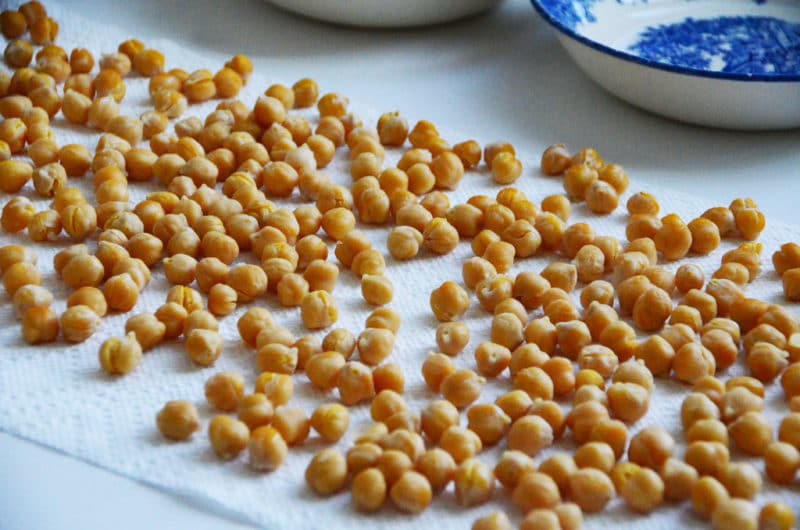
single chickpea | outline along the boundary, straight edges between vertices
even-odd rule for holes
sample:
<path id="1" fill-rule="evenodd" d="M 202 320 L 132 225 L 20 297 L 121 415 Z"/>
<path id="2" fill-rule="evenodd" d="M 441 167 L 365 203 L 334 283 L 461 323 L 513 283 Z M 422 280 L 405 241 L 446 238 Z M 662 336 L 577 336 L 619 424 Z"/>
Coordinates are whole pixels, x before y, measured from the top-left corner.
<path id="1" fill-rule="evenodd" d="M 200 422 L 197 410 L 194 405 L 186 401 L 168 401 L 158 413 L 156 417 L 156 422 L 158 429 L 164 437 L 172 440 L 181 441 L 188 439 L 192 434 L 200 428 Z"/>
<path id="2" fill-rule="evenodd" d="M 235 411 L 244 392 L 244 380 L 242 376 L 234 372 L 220 372 L 208 379 L 205 385 L 205 396 L 210 405 L 216 410 L 223 412 L 231 412 Z"/>
<path id="3" fill-rule="evenodd" d="M 59 330 L 59 319 L 56 313 L 48 307 L 40 306 L 30 308 L 23 316 L 21 326 L 21 330 L 23 338 L 28 344 L 38 344 L 52 342 L 56 340 Z"/>
<path id="4" fill-rule="evenodd" d="M 313 386 L 321 390 L 331 390 L 337 385 L 339 372 L 346 362 L 343 356 L 337 352 L 324 352 L 313 355 L 306 363 L 305 368 L 306 374 Z"/>
<path id="5" fill-rule="evenodd" d="M 495 483 L 495 478 L 491 468 L 475 458 L 471 458 L 462 462 L 455 471 L 454 480 L 456 500 L 463 506 L 472 506 L 482 504 L 486 502 L 490 499 L 494 489 Z"/>
<path id="6" fill-rule="evenodd" d="M 436 333 L 436 340 L 439 350 L 447 355 L 454 356 L 463 351 L 469 341 L 469 330 L 465 324 L 461 322 L 443 322 L 438 325 Z"/>
<path id="7" fill-rule="evenodd" d="M 591 332 L 586 324 L 577 320 L 566 322 L 560 322 L 556 324 L 558 345 L 562 353 L 570 359 L 576 359 L 584 346 L 588 346 L 591 342 Z"/>
<path id="8" fill-rule="evenodd" d="M 395 336 L 390 330 L 382 329 L 366 329 L 357 336 L 356 344 L 361 360 L 372 366 L 377 365 L 389 356 L 394 346 Z"/>
<path id="9" fill-rule="evenodd" d="M 574 202 L 582 202 L 586 196 L 588 189 L 598 180 L 599 176 L 596 170 L 588 165 L 584 164 L 578 164 L 568 167 L 565 171 L 563 185 L 569 199 Z"/>
<path id="10" fill-rule="evenodd" d="M 469 298 L 466 291 L 454 282 L 448 281 L 439 286 L 438 288 L 431 292 L 430 299 L 430 305 L 434 314 L 440 322 L 451 322 L 463 316 L 469 305 Z"/>
<path id="11" fill-rule="evenodd" d="M 443 397 L 452 403 L 458 408 L 465 408 L 476 400 L 480 395 L 485 379 L 469 369 L 458 369 L 445 377 L 441 382 L 440 390 Z"/>
<path id="12" fill-rule="evenodd" d="M 4 269 L 2 277 L 3 285 L 8 295 L 13 298 L 16 292 L 22 287 L 28 285 L 41 285 L 41 274 L 37 269 L 35 265 L 35 257 L 32 262 L 26 261 L 18 261 L 13 263 L 9 263 Z"/>
<path id="13" fill-rule="evenodd" d="M 765 472 L 768 478 L 772 481 L 779 484 L 789 484 L 793 482 L 800 467 L 800 451 L 791 444 L 783 441 L 772 441 L 766 448 L 764 455 Z"/>
<path id="14" fill-rule="evenodd" d="M 133 333 L 141 347 L 143 351 L 148 351 L 163 341 L 166 331 L 166 325 L 159 321 L 153 313 L 142 313 L 128 319 L 125 326 L 125 330 L 126 334 Z"/>
<path id="15" fill-rule="evenodd" d="M 140 363 L 142 356 L 142 349 L 135 337 L 134 333 L 128 333 L 123 339 L 111 338 L 104 341 L 99 350 L 99 362 L 104 371 L 111 375 L 125 375 L 134 369 Z"/>
<path id="16" fill-rule="evenodd" d="M 16 318 L 21 320 L 28 310 L 34 307 L 49 307 L 53 301 L 53 297 L 50 291 L 39 285 L 31 284 L 21 286 L 17 289 L 12 298 Z"/>
<path id="17" fill-rule="evenodd" d="M 240 396 L 236 407 L 238 419 L 242 421 L 252 430 L 265 425 L 269 424 L 273 417 L 274 411 L 272 404 L 263 394 L 255 393 L 244 396 Z"/>
<path id="18" fill-rule="evenodd" d="M 540 168 L 545 175 L 554 176 L 561 175 L 571 164 L 571 156 L 564 144 L 554 144 L 545 149 L 541 157 Z"/>
<path id="19" fill-rule="evenodd" d="M 540 509 L 547 508 L 551 508 L 561 501 L 561 496 L 558 487 L 553 479 L 545 473 L 533 471 L 525 471 L 519 479 L 517 484 L 513 491 L 512 498 L 514 504 L 526 513 Z"/>
<path id="20" fill-rule="evenodd" d="M 270 426 L 261 426 L 252 431 L 247 445 L 249 457 L 249 466 L 253 469 L 259 471 L 273 471 L 282 465 L 288 451 L 287 444 L 276 429 Z"/>
<path id="21" fill-rule="evenodd" d="M 393 295 L 393 289 L 391 281 L 387 277 L 380 275 L 374 275 L 364 274 L 361 279 L 361 289 L 363 298 L 369 303 L 375 305 L 384 305 L 391 302 Z"/>
<path id="22" fill-rule="evenodd" d="M 219 357 L 223 348 L 223 340 L 220 334 L 216 330 L 202 329 L 191 329 L 186 335 L 184 346 L 187 354 L 192 361 L 202 366 L 211 366 Z"/>
<path id="23" fill-rule="evenodd" d="M 246 424 L 242 422 L 224 415 L 218 415 L 213 418 L 209 424 L 208 434 L 211 445 L 214 451 L 221 460 L 231 460 L 240 454 L 248 445 L 250 436 L 250 432 Z"/>
<path id="24" fill-rule="evenodd" d="M 425 225 L 423 233 L 423 246 L 436 254 L 447 254 L 453 251 L 459 243 L 459 236 L 457 231 L 445 218 L 433 218 Z"/>
<path id="25" fill-rule="evenodd" d="M 30 199 L 21 196 L 17 196 L 10 199 L 4 206 L 2 210 L 2 216 L 0 219 L 0 224 L 5 232 L 12 233 L 17 233 L 26 228 L 31 218 L 35 215 L 36 211 L 34 206 Z"/>
<path id="26" fill-rule="evenodd" d="M 406 512 L 413 513 L 418 513 L 427 508 L 432 498 L 432 487 L 425 476 L 414 471 L 405 471 L 390 488 L 390 497 L 395 505 L 400 509 Z"/>

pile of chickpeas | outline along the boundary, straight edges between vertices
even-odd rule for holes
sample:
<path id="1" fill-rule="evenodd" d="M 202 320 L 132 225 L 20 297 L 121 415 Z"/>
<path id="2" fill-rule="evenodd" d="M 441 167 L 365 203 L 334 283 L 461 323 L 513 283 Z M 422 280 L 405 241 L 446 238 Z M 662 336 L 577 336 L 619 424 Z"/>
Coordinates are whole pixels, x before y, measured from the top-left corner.
<path id="1" fill-rule="evenodd" d="M 299 337 L 276 322 L 268 308 L 252 304 L 236 322 L 241 341 L 253 350 L 255 385 L 247 394 L 244 375 L 223 370 L 206 379 L 205 398 L 215 413 L 206 430 L 217 457 L 228 461 L 246 451 L 251 469 L 271 472 L 282 466 L 290 447 L 303 444 L 314 431 L 325 444 L 339 443 L 350 426 L 350 407 L 367 404 L 373 421 L 344 453 L 330 446 L 316 453 L 306 468 L 305 482 L 322 497 L 350 488 L 354 509 L 374 513 L 388 498 L 401 512 L 420 513 L 452 482 L 457 503 L 468 508 L 505 494 L 521 512 L 521 529 L 577 529 L 586 514 L 602 510 L 618 495 L 633 513 L 648 513 L 667 503 L 689 502 L 696 515 L 719 529 L 790 529 L 795 522 L 793 511 L 783 503 L 753 504 L 764 479 L 753 465 L 731 461 L 731 449 L 763 460 L 767 480 L 784 486 L 795 483 L 800 464 L 800 322 L 789 309 L 745 296 L 745 288 L 761 274 L 763 213 L 746 197 L 706 211 L 687 223 L 674 212 L 661 217 L 657 198 L 642 191 L 628 197 L 626 243 L 596 232 L 588 223 L 568 224 L 573 206 L 583 202 L 596 215 L 612 214 L 630 185 L 626 171 L 588 147 L 572 155 L 562 143 L 544 150 L 541 173 L 563 179 L 564 192 L 535 201 L 511 186 L 451 206 L 449 194 L 469 172 L 487 174 L 503 187 L 524 175 L 514 147 L 504 141 L 481 146 L 472 139 L 451 146 L 427 120 L 411 126 L 398 112 L 382 114 L 373 129 L 348 111 L 348 98 L 335 93 L 322 94 L 312 78 L 270 87 L 250 107 L 236 97 L 254 69 L 248 58 L 237 54 L 218 71 L 165 69 L 165 56 L 132 38 L 98 60 L 85 48 L 67 51 L 54 44 L 59 26 L 36 0 L 0 14 L 0 29 L 8 41 L 3 58 L 14 74 L 0 76 L 0 190 L 12 196 L 31 182 L 36 194 L 53 202 L 40 212 L 22 193 L 5 199 L 0 221 L 3 230 L 38 243 L 71 240 L 53 259 L 54 272 L 70 291 L 64 313 L 53 312 L 54 295 L 43 286 L 34 245 L 16 244 L 0 247 L 0 274 L 27 343 L 86 342 L 109 313 L 130 313 L 159 265 L 171 287 L 157 310 L 129 317 L 121 334 L 99 345 L 99 366 L 110 376 L 125 376 L 143 362 L 143 354 L 166 341 L 182 341 L 188 359 L 200 367 L 212 367 L 226 349 L 218 320 L 257 300 L 295 309 L 309 334 Z M 463 262 L 460 279 L 445 281 L 429 294 L 437 348 L 420 363 L 422 380 L 438 397 L 415 411 L 406 404 L 404 371 L 391 358 L 402 318 L 390 306 L 395 292 L 382 254 L 357 225 L 390 225 L 385 249 L 395 261 L 412 260 L 423 252 L 446 256 L 466 238 L 474 255 Z M 647 413 L 657 379 L 673 378 L 690 389 L 679 412 L 687 449 L 681 458 L 671 435 L 661 427 L 634 428 Z M 333 293 L 342 268 L 360 281 L 362 299 L 374 308 L 359 331 L 335 327 L 339 313 Z M 169 440 L 187 440 L 202 427 L 198 410 L 189 400 L 168 401 L 156 416 L 157 429 Z M 800 245 L 786 242 L 771 258 L 788 301 L 800 301 Z M 474 368 L 457 368 L 454 358 L 466 350 L 472 337 L 463 319 L 475 301 L 491 318 L 490 335 L 474 347 Z M 101 132 L 94 154 L 80 144 L 58 145 L 50 121 L 60 112 L 69 123 Z M 137 118 L 121 114 L 127 75 L 146 76 L 152 107 Z M 719 268 L 708 281 L 697 264 L 683 263 L 672 273 L 662 264 L 715 251 L 724 237 L 744 240 L 722 256 Z M 338 402 L 320 404 L 310 415 L 291 401 L 301 372 L 315 390 L 338 393 Z M 774 429 L 763 413 L 766 385 L 780 383 L 790 411 Z M 322 172 L 340 149 L 347 149 L 352 185 L 336 185 Z M 508 274 L 518 260 L 546 253 L 555 258 L 541 270 Z M 508 373 L 510 388 L 493 402 L 479 402 L 485 384 Z M 130 182 L 156 182 L 163 188 L 132 205 L 128 188 Z M 511 529 L 505 512 L 476 519 L 473 530 Z M 183 117 L 190 105 L 216 98 L 222 100 L 206 118 Z M 535 461 L 537 455 L 567 435 L 578 447 Z M 484 448 L 504 443 L 506 448 L 493 468 L 476 457 Z M 742 353 L 749 375 L 721 379 Z M 69 182 L 89 175 L 93 178 L 94 200 Z M 273 202 L 297 194 L 306 202 L 290 210 Z M 290 111 L 317 106 L 316 125 Z M 385 167 L 386 149 L 402 150 L 408 144 L 393 167 Z"/>

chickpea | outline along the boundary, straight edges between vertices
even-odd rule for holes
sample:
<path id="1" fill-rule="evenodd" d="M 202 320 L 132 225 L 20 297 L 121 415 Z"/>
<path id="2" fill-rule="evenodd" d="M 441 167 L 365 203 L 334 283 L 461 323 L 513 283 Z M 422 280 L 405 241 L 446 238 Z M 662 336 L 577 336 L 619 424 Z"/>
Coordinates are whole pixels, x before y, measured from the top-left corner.
<path id="1" fill-rule="evenodd" d="M 343 356 L 337 352 L 323 352 L 314 355 L 306 362 L 305 367 L 306 374 L 313 386 L 321 390 L 330 390 L 335 387 L 338 381 L 338 373 L 346 362 Z"/>
<path id="2" fill-rule="evenodd" d="M 722 476 L 721 480 L 732 497 L 747 499 L 751 499 L 760 491 L 762 482 L 760 473 L 753 466 L 743 463 L 730 463 Z"/>
<path id="3" fill-rule="evenodd" d="M 457 246 L 459 239 L 459 235 L 456 229 L 445 218 L 433 218 L 424 226 L 423 237 L 423 246 L 436 254 L 447 254 L 453 251 Z"/>
<path id="4" fill-rule="evenodd" d="M 706 420 L 716 420 L 720 417 L 720 412 L 714 403 L 704 394 L 694 392 L 685 398 L 681 409 L 681 418 L 684 429 L 687 432 L 696 422 Z"/>
<path id="5" fill-rule="evenodd" d="M 586 190 L 585 200 L 589 209 L 593 212 L 598 214 L 605 215 L 612 213 L 617 207 L 619 202 L 618 192 L 612 184 L 601 179 L 592 182 Z"/>
<path id="6" fill-rule="evenodd" d="M 438 443 L 442 435 L 449 427 L 458 425 L 458 410 L 451 402 L 444 400 L 433 400 L 421 411 L 420 418 L 421 429 L 430 441 Z M 395 405 L 392 410 L 401 411 L 402 409 Z"/>
<path id="7" fill-rule="evenodd" d="M 782 375 L 781 380 L 781 387 L 787 399 L 792 399 L 800 395 L 800 364 L 796 361 L 789 365 Z"/>
<path id="8" fill-rule="evenodd" d="M 26 314 L 28 310 L 34 307 L 49 307 L 53 301 L 53 295 L 46 289 L 38 285 L 32 284 L 22 286 L 17 289 L 12 298 L 15 316 L 17 319 L 21 319 Z"/>
<path id="9" fill-rule="evenodd" d="M 485 503 L 490 499 L 494 489 L 495 483 L 495 478 L 491 468 L 473 457 L 462 462 L 455 471 L 454 480 L 456 500 L 463 506 L 472 506 Z"/>
<path id="10" fill-rule="evenodd" d="M 785 504 L 781 502 L 770 502 L 762 507 L 759 516 L 758 523 L 758 527 L 771 530 L 788 530 L 794 526 L 795 522 L 795 517 L 790 508 Z"/>
<path id="11" fill-rule="evenodd" d="M 479 437 L 484 445 L 492 445 L 498 442 L 502 438 L 511 422 L 511 420 L 499 406 L 487 403 L 473 406 L 467 411 L 468 425 L 469 429 L 476 433 Z"/>
<path id="12" fill-rule="evenodd" d="M 454 282 L 448 281 L 439 286 L 438 288 L 431 292 L 430 301 L 430 305 L 434 314 L 440 322 L 451 322 L 461 317 L 467 311 L 469 304 L 469 299 L 468 295 L 464 289 Z"/>
<path id="13" fill-rule="evenodd" d="M 574 202 L 580 202 L 584 200 L 588 190 L 599 177 L 597 171 L 588 165 L 582 164 L 576 164 L 568 167 L 564 173 L 564 188 L 570 200 Z"/>
<path id="14" fill-rule="evenodd" d="M 478 398 L 485 382 L 484 378 L 479 376 L 472 371 L 467 369 L 458 369 L 445 377 L 441 382 L 440 390 L 443 397 L 459 408 L 465 408 Z"/>
<path id="15" fill-rule="evenodd" d="M 537 454 L 543 449 L 549 446 L 553 443 L 554 435 L 553 429 L 547 421 L 540 416 L 532 415 L 522 416 L 513 423 L 508 433 L 508 448 L 512 450 L 518 450 L 530 456 Z"/>
<path id="16" fill-rule="evenodd" d="M 650 395 L 646 388 L 634 383 L 613 383 L 607 391 L 609 409 L 615 417 L 630 423 L 635 422 L 646 414 L 649 407 Z"/>
<path id="17" fill-rule="evenodd" d="M 705 519 L 709 519 L 719 506 L 729 501 L 729 496 L 724 486 L 715 478 L 708 476 L 704 476 L 695 482 L 691 495 L 691 502 L 696 514 Z"/>
<path id="18" fill-rule="evenodd" d="M 582 443 L 589 440 L 591 429 L 599 422 L 610 417 L 607 408 L 601 402 L 595 401 L 588 401 L 574 406 L 573 409 L 566 418 L 567 425 L 572 432 L 573 436 L 578 443 Z"/>
<path id="19" fill-rule="evenodd" d="M 528 471 L 523 473 L 513 491 L 512 498 L 513 502 L 525 513 L 535 510 L 546 508 L 551 508 L 561 501 L 561 496 L 558 487 L 555 482 L 551 477 L 544 473 L 533 471 Z"/>
<path id="20" fill-rule="evenodd" d="M 253 430 L 250 434 L 250 438 L 248 442 L 249 464 L 252 469 L 259 471 L 273 471 L 282 465 L 288 451 L 287 444 L 276 429 L 270 426 L 262 426 Z"/>
<path id="21" fill-rule="evenodd" d="M 208 379 L 205 385 L 205 395 L 207 400 L 215 410 L 226 412 L 231 412 L 236 410 L 244 390 L 244 380 L 241 375 L 233 372 L 220 372 Z"/>
<path id="22" fill-rule="evenodd" d="M 685 461 L 696 469 L 700 475 L 711 475 L 715 477 L 722 477 L 724 472 L 728 465 L 729 459 L 728 447 L 718 442 L 696 441 L 689 444 L 685 456 Z"/>
<path id="23" fill-rule="evenodd" d="M 133 333 L 128 333 L 123 339 L 111 338 L 104 341 L 99 350 L 99 362 L 104 371 L 111 375 L 125 375 L 134 369 L 140 363 L 142 356 L 142 350 Z"/>
<path id="24" fill-rule="evenodd" d="M 661 477 L 652 470 L 645 468 L 640 468 L 633 473 L 625 483 L 620 493 L 630 508 L 640 512 L 650 512 L 663 502 L 665 486 Z"/>
<path id="25" fill-rule="evenodd" d="M 569 486 L 571 499 L 585 512 L 594 512 L 602 510 L 609 501 L 614 497 L 615 493 L 614 486 L 610 479 L 607 475 L 596 469 L 590 468 L 584 468 L 576 471 L 569 479 Z"/>
<path id="26" fill-rule="evenodd" d="M 614 324 L 619 321 L 619 317 L 613 307 L 602 303 L 598 301 L 594 300 L 584 310 L 582 319 L 589 329 L 591 335 L 594 340 L 598 340 L 605 330 L 609 328 Z M 597 287 L 603 288 L 601 284 Z"/>
<path id="27" fill-rule="evenodd" d="M 309 292 L 304 297 L 301 304 L 301 317 L 305 326 L 309 329 L 319 329 L 327 327 L 335 323 L 338 317 L 338 312 L 335 301 L 327 291 L 319 290 Z"/>
<path id="28" fill-rule="evenodd" d="M 424 510 L 429 505 L 432 498 L 432 487 L 425 476 L 414 471 L 405 471 L 390 488 L 390 497 L 395 505 L 402 510 L 411 513 L 418 513 Z"/>
<path id="29" fill-rule="evenodd" d="M 643 362 L 640 360 L 629 359 L 623 363 L 621 363 L 613 375 L 612 382 L 624 382 L 635 383 L 645 388 L 648 392 L 652 392 L 654 388 L 654 384 L 653 375 Z"/>
<path id="30" fill-rule="evenodd" d="M 4 287 L 9 297 L 13 298 L 17 290 L 27 285 L 41 285 L 41 274 L 36 268 L 35 264 L 36 260 L 35 253 L 31 258 L 25 250 L 16 246 L 3 247 L 7 250 L 6 260 L 7 265 L 0 268 L 4 270 L 2 277 Z M 23 260 L 32 260 L 30 261 L 21 261 Z"/>
<path id="31" fill-rule="evenodd" d="M 500 152 L 492 159 L 491 166 L 491 170 L 495 183 L 506 185 L 515 182 L 521 176 L 523 169 L 522 163 L 510 152 Z"/>
<path id="32" fill-rule="evenodd" d="M 513 527 L 507 515 L 503 512 L 498 511 L 479 518 L 474 521 L 471 527 L 472 530 L 511 530 Z"/>
<path id="33" fill-rule="evenodd" d="M 272 404 L 263 394 L 257 393 L 239 397 L 236 407 L 239 420 L 243 421 L 251 430 L 269 424 L 273 417 L 274 411 Z"/>
<path id="34" fill-rule="evenodd" d="M 714 528 L 721 529 L 731 529 L 738 528 L 755 530 L 757 527 L 758 509 L 750 502 L 742 499 L 729 499 L 720 501 L 713 512 L 711 517 Z"/>
<path id="35" fill-rule="evenodd" d="M 772 441 L 766 448 L 764 455 L 765 471 L 768 478 L 772 481 L 779 484 L 789 484 L 793 482 L 800 467 L 800 451 L 790 443 L 782 441 Z"/>
<path id="36" fill-rule="evenodd" d="M 483 258 L 474 257 L 466 260 L 462 267 L 462 276 L 465 284 L 468 288 L 475 289 L 477 285 L 485 280 L 489 280 L 497 275 L 497 271 L 492 264 Z"/>
<path id="37" fill-rule="evenodd" d="M 218 415 L 211 420 L 208 430 L 208 434 L 210 442 L 214 451 L 221 460 L 229 460 L 234 458 L 248 447 L 250 432 L 246 424 L 224 415 Z"/>
<path id="38" fill-rule="evenodd" d="M 716 225 L 720 236 L 724 237 L 729 235 L 736 230 L 734 216 L 730 209 L 723 207 L 716 207 L 705 211 L 702 215 L 702 218 L 707 219 Z"/>
<path id="39" fill-rule="evenodd" d="M 156 417 L 156 422 L 158 429 L 164 437 L 172 440 L 181 441 L 188 439 L 193 433 L 199 429 L 200 423 L 197 410 L 194 405 L 186 401 L 168 401 L 158 413 Z"/>
<path id="40" fill-rule="evenodd" d="M 698 474 L 696 470 L 688 464 L 675 458 L 670 457 L 664 461 L 660 469 L 659 473 L 664 483 L 664 498 L 668 500 L 677 501 L 685 500 L 691 496 L 694 486 L 698 479 Z M 707 480 L 712 477 L 706 477 Z"/>
<path id="41" fill-rule="evenodd" d="M 454 356 L 463 351 L 469 341 L 470 335 L 469 330 L 465 324 L 461 322 L 443 322 L 438 325 L 436 333 L 436 340 L 439 350 L 447 355 Z"/>
<path id="42" fill-rule="evenodd" d="M 560 322 L 556 324 L 558 345 L 563 355 L 571 359 L 577 359 L 579 353 L 584 346 L 588 346 L 591 342 L 591 333 L 586 323 L 576 320 L 565 322 Z"/>
<path id="43" fill-rule="evenodd" d="M 23 338 L 28 344 L 38 344 L 52 342 L 56 340 L 59 330 L 59 319 L 55 312 L 48 307 L 41 306 L 31 308 L 22 316 L 21 330 Z"/>
<path id="44" fill-rule="evenodd" d="M 9 233 L 17 233 L 26 228 L 30 220 L 36 213 L 33 203 L 25 197 L 17 196 L 9 200 L 4 206 L 2 210 L 2 216 L 0 220 L 3 230 Z"/>

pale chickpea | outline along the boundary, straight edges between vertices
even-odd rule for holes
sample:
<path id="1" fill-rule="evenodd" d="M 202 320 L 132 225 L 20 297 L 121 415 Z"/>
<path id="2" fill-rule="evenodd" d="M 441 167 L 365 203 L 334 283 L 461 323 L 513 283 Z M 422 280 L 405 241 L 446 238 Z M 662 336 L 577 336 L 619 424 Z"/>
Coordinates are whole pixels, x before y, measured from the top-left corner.
<path id="1" fill-rule="evenodd" d="M 447 376 L 442 380 L 440 388 L 443 397 L 452 403 L 458 408 L 465 408 L 476 400 L 480 396 L 485 380 L 470 369 L 458 369 Z"/>
<path id="2" fill-rule="evenodd" d="M 247 444 L 249 460 L 249 466 L 256 471 L 273 471 L 282 465 L 285 459 L 288 449 L 287 445 L 279 432 L 273 427 L 264 425 L 253 430 L 250 434 L 250 438 Z"/>
<path id="3" fill-rule="evenodd" d="M 513 491 L 512 498 L 514 504 L 526 513 L 545 508 L 551 508 L 561 501 L 561 496 L 558 487 L 555 482 L 551 477 L 544 473 L 533 471 L 525 471 L 522 475 Z"/>
<path id="4" fill-rule="evenodd" d="M 463 351 L 469 341 L 470 333 L 466 325 L 462 322 L 443 322 L 438 325 L 436 332 L 436 340 L 439 350 L 447 355 L 454 356 Z"/>
<path id="5" fill-rule="evenodd" d="M 405 471 L 392 486 L 390 492 L 390 497 L 395 505 L 400 509 L 406 512 L 413 513 L 418 513 L 424 510 L 429 505 L 432 498 L 432 489 L 430 484 L 425 476 L 414 471 Z"/>
<path id="6" fill-rule="evenodd" d="M 220 415 L 213 418 L 209 424 L 208 433 L 209 439 L 213 449 L 219 458 L 223 460 L 229 460 L 234 458 L 244 450 L 248 445 L 250 434 L 248 427 L 242 422 L 224 415 Z"/>
<path id="7" fill-rule="evenodd" d="M 578 469 L 570 478 L 569 482 L 570 496 L 572 501 L 576 503 L 584 512 L 596 512 L 602 510 L 615 495 L 615 490 L 610 478 L 599 470 L 591 468 Z"/>
<path id="8" fill-rule="evenodd" d="M 508 448 L 512 450 L 518 450 L 530 456 L 536 455 L 543 449 L 551 445 L 554 439 L 553 427 L 542 417 L 534 415 L 529 415 L 520 417 L 512 424 L 508 433 Z"/>
<path id="9" fill-rule="evenodd" d="M 168 401 L 158 413 L 156 417 L 156 423 L 159 430 L 163 436 L 169 439 L 177 441 L 182 441 L 187 439 L 196 431 L 200 428 L 200 422 L 197 411 L 194 405 L 186 401 Z"/>
<path id="10" fill-rule="evenodd" d="M 488 466 L 475 458 L 471 458 L 461 462 L 455 472 L 454 477 L 455 493 L 457 502 L 464 506 L 472 506 L 485 503 L 491 498 L 495 484 L 495 478 L 492 469 Z"/>
<path id="11" fill-rule="evenodd" d="M 760 511 L 758 520 L 759 528 L 774 530 L 788 530 L 795 526 L 795 517 L 791 509 L 785 504 L 781 502 L 771 502 L 764 505 Z"/>

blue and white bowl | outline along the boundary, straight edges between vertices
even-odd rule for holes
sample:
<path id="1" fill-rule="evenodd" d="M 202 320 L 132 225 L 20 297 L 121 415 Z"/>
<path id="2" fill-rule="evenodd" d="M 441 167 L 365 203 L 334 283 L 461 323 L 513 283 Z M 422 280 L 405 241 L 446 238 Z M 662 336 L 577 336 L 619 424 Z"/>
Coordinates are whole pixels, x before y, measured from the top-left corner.
<path id="1" fill-rule="evenodd" d="M 534 7 L 557 31 L 561 43 L 585 73 L 608 91 L 637 106 L 674 119 L 714 127 L 757 130 L 800 127 L 800 0 L 532 0 Z"/>

